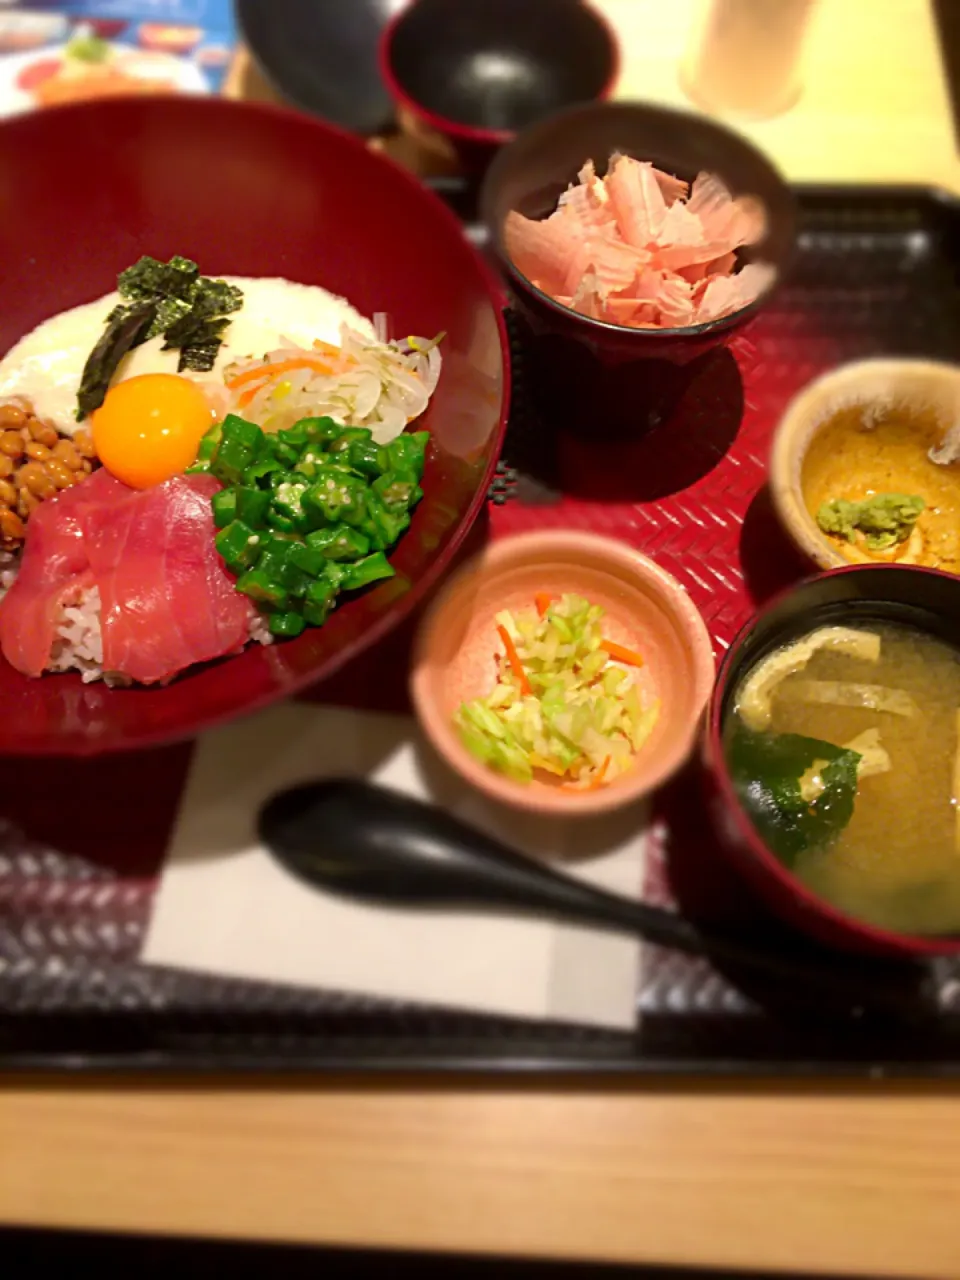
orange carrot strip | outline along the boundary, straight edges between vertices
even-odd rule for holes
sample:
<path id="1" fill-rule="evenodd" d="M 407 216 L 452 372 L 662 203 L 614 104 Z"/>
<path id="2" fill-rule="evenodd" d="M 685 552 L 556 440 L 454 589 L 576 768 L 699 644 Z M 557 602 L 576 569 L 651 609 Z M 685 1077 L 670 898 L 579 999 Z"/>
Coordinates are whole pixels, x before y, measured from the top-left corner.
<path id="1" fill-rule="evenodd" d="M 554 598 L 549 593 L 543 592 L 537 592 L 534 597 L 537 610 L 539 617 L 542 618 L 546 615 L 548 609 Z"/>
<path id="2" fill-rule="evenodd" d="M 315 339 L 312 344 L 314 349 L 334 358 L 338 358 L 341 354 L 341 350 L 336 346 L 319 339 Z"/>
<path id="3" fill-rule="evenodd" d="M 532 696 L 532 689 L 513 641 L 505 627 L 498 623 L 497 630 L 505 649 L 507 659 L 517 679 L 523 696 Z"/>
<path id="4" fill-rule="evenodd" d="M 288 359 L 271 364 L 262 364 L 233 377 L 226 384 L 231 391 L 249 382 L 263 378 L 272 379 L 282 373 L 301 368 L 311 368 L 326 374 L 333 374 L 333 369 L 328 363 L 315 357 L 306 356 Z"/>
<path id="5" fill-rule="evenodd" d="M 600 647 L 614 660 L 631 666 L 640 667 L 645 665 L 643 656 L 637 652 L 610 640 L 603 640 Z"/>
<path id="6" fill-rule="evenodd" d="M 323 361 L 312 359 L 303 359 L 297 358 L 271 365 L 265 364 L 254 370 L 249 370 L 226 384 L 231 390 L 251 379 L 252 375 L 259 374 L 260 379 L 244 391 L 238 399 L 238 407 L 245 407 L 254 399 L 256 395 L 280 374 L 295 368 L 310 368 L 322 373 L 332 375 L 335 371 Z M 355 363 L 351 357 L 348 363 Z M 336 353 L 335 348 L 330 349 Z"/>
<path id="7" fill-rule="evenodd" d="M 250 404 L 259 392 L 266 384 L 269 379 L 245 389 L 238 398 L 238 407 L 243 408 Z"/>
<path id="8" fill-rule="evenodd" d="M 607 771 L 611 763 L 611 757 L 607 756 L 603 761 L 598 772 L 588 785 L 586 789 L 591 791 L 599 789 L 602 785 Z"/>
<path id="9" fill-rule="evenodd" d="M 581 793 L 598 789 L 602 786 L 605 775 L 613 759 L 608 756 L 603 761 L 598 772 L 586 787 L 582 787 L 569 784 L 560 789 L 566 792 L 574 792 Z"/>

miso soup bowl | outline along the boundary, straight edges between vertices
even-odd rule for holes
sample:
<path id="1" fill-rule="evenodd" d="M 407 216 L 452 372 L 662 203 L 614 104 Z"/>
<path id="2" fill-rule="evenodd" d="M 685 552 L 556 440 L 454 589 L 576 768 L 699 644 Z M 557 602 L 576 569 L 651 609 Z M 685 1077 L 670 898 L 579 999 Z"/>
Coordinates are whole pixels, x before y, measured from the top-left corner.
<path id="1" fill-rule="evenodd" d="M 721 730 L 741 678 L 771 651 L 824 625 L 867 626 L 878 621 L 906 623 L 954 645 L 960 637 L 960 578 L 937 570 L 890 565 L 868 566 L 852 565 L 832 570 L 784 592 L 739 632 L 724 658 L 707 712 L 703 752 L 709 818 L 722 850 L 767 906 L 785 921 L 823 943 L 843 950 L 914 959 L 960 953 L 960 936 L 913 936 L 880 929 L 840 912 L 812 892 L 782 864 L 761 838 L 739 801 L 725 759 Z"/>

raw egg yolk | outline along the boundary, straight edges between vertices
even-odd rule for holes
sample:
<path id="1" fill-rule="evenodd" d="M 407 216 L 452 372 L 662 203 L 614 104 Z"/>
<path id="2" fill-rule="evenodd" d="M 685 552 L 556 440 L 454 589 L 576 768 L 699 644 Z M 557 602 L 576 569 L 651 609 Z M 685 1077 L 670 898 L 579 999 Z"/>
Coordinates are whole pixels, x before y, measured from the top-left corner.
<path id="1" fill-rule="evenodd" d="M 151 487 L 181 473 L 195 461 L 202 436 L 213 424 L 214 416 L 202 390 L 189 379 L 173 374 L 145 374 L 122 381 L 109 390 L 102 405 L 92 416 L 92 436 L 97 455 L 107 471 L 129 486 L 140 489 Z"/>

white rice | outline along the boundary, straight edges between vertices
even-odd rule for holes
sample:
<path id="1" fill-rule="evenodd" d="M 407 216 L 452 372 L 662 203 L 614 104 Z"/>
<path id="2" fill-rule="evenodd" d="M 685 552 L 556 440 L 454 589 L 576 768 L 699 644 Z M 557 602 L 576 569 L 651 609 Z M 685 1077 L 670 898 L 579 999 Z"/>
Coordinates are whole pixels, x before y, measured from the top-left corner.
<path id="1" fill-rule="evenodd" d="M 266 616 L 259 612 L 254 612 L 250 621 L 250 640 L 261 645 L 268 645 L 273 643 L 275 638 L 269 630 Z"/>
<path id="2" fill-rule="evenodd" d="M 12 585 L 16 578 L 19 564 L 20 552 L 0 551 L 0 601 Z"/>
<path id="3" fill-rule="evenodd" d="M 79 671 L 83 682 L 87 683 L 102 679 L 108 686 L 124 686 L 133 683 L 128 676 L 103 670 L 103 653 L 100 614 L 101 604 L 98 586 L 78 593 L 76 600 L 64 605 L 47 669 L 54 672 Z M 0 552 L 0 601 L 14 583 L 18 569 L 19 553 Z M 263 645 L 272 643 L 274 639 L 262 614 L 255 612 L 250 620 L 250 640 Z"/>
<path id="4" fill-rule="evenodd" d="M 80 593 L 76 603 L 64 605 L 52 650 L 48 669 L 54 671 L 79 670 L 84 684 L 103 678 L 108 685 L 120 685 L 132 683 L 129 679 L 117 673 L 104 672 L 101 626 L 100 620 L 101 604 L 99 588 L 93 587 Z"/>

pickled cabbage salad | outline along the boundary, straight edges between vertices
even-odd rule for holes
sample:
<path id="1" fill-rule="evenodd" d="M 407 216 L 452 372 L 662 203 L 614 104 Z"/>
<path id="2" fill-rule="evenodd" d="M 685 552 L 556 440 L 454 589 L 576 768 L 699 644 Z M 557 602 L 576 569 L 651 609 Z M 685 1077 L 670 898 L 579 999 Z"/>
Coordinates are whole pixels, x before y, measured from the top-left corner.
<path id="1" fill-rule="evenodd" d="M 497 658 L 497 681 L 489 696 L 462 704 L 454 717 L 463 744 L 480 762 L 523 784 L 533 781 L 538 770 L 561 780 L 568 790 L 597 790 L 628 770 L 652 733 L 660 713 L 660 702 L 640 687 L 636 673 L 643 665 L 643 655 L 603 637 L 604 609 L 574 594 L 557 597 L 537 596 L 536 610 L 516 615 L 504 611 L 495 616 L 503 651 Z"/>

